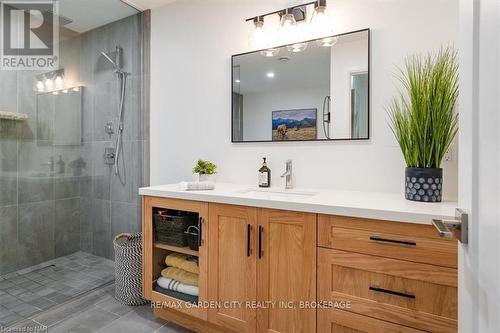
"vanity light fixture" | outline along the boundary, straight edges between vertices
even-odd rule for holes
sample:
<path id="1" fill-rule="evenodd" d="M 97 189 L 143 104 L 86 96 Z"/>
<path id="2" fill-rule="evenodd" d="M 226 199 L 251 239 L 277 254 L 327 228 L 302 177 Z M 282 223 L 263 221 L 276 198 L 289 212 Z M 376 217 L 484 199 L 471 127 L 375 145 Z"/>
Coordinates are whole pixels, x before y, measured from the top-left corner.
<path id="1" fill-rule="evenodd" d="M 64 83 L 64 69 L 60 69 L 42 74 L 36 76 L 36 90 L 40 92 L 47 91 L 52 91 L 54 88 L 59 89 L 63 87 Z"/>
<path id="2" fill-rule="evenodd" d="M 302 39 L 303 32 L 307 32 L 307 34 L 311 34 L 315 37 L 321 37 L 331 34 L 330 20 L 328 18 L 326 10 L 327 6 L 327 0 L 315 0 L 299 5 L 275 11 L 246 19 L 246 21 L 253 21 L 254 25 L 254 29 L 252 39 L 252 45 L 258 49 L 263 48 L 268 48 L 259 52 L 261 55 L 267 57 L 273 57 L 278 55 L 280 49 L 269 46 L 288 44 L 287 49 L 291 52 L 299 52 L 304 51 L 307 47 L 307 43 L 297 42 Z M 264 28 L 264 18 L 271 15 L 279 15 L 280 19 L 280 30 L 278 38 L 270 37 L 273 32 Z M 318 44 L 325 47 L 334 45 L 337 40 L 325 38 L 318 42 Z M 298 22 L 306 22 L 307 14 L 307 6 L 314 6 L 314 12 L 308 24 L 301 23 L 299 27 Z"/>

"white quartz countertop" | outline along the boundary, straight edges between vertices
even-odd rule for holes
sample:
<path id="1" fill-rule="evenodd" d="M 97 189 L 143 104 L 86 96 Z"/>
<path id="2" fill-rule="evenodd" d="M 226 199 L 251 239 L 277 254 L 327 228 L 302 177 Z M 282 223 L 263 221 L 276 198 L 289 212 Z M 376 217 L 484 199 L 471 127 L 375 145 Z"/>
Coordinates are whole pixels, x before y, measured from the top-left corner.
<path id="1" fill-rule="evenodd" d="M 179 184 L 173 184 L 147 187 L 138 189 L 140 195 L 180 199 L 249 206 L 307 212 L 386 220 L 411 223 L 430 224 L 433 218 L 453 218 L 457 202 L 427 203 L 414 202 L 406 200 L 402 194 L 375 192 L 349 191 L 325 189 L 298 189 L 286 190 L 278 188 L 261 189 L 255 186 L 238 184 L 216 183 L 215 190 L 193 191 L 181 190 Z"/>

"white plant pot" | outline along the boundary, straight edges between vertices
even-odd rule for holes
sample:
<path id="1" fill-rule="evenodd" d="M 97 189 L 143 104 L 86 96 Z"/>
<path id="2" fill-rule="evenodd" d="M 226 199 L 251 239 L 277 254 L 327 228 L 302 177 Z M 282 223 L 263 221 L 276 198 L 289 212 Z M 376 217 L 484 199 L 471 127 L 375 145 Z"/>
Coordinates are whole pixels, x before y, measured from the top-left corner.
<path id="1" fill-rule="evenodd" d="M 214 181 L 214 179 L 213 175 L 205 174 L 198 174 L 198 180 L 199 182 L 210 181 Z"/>

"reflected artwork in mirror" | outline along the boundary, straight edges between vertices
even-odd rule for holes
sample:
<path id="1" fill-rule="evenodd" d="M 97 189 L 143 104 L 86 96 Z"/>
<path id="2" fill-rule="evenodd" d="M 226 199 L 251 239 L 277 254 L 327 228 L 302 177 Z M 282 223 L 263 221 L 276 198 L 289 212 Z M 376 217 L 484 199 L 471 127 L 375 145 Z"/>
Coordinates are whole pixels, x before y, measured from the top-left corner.
<path id="1" fill-rule="evenodd" d="M 268 53 L 261 50 L 232 56 L 232 142 L 303 141 L 334 140 L 369 140 L 370 131 L 370 29 L 366 29 L 304 42 L 304 46 L 298 50 L 287 45 L 277 48 L 279 52 Z"/>

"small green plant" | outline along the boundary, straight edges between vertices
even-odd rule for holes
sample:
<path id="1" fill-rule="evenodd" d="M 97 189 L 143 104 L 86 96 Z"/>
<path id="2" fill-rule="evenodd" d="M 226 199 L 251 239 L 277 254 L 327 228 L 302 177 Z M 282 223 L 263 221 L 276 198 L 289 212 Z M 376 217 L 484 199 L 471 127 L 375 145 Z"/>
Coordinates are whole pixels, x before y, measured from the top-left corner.
<path id="1" fill-rule="evenodd" d="M 213 163 L 209 161 L 205 160 L 199 159 L 193 169 L 193 173 L 198 174 L 204 174 L 211 175 L 216 173 L 217 171 L 217 166 Z"/>
<path id="2" fill-rule="evenodd" d="M 405 63 L 405 69 L 400 70 L 399 79 L 403 86 L 403 90 L 397 97 L 393 98 L 388 110 L 390 118 L 390 126 L 399 144 L 408 167 L 429 168 L 439 168 L 444 157 L 458 131 L 458 115 L 456 108 L 459 90 L 457 51 L 452 47 L 443 48 L 435 55 L 429 54 L 425 57 L 417 55 L 408 57 Z"/>

